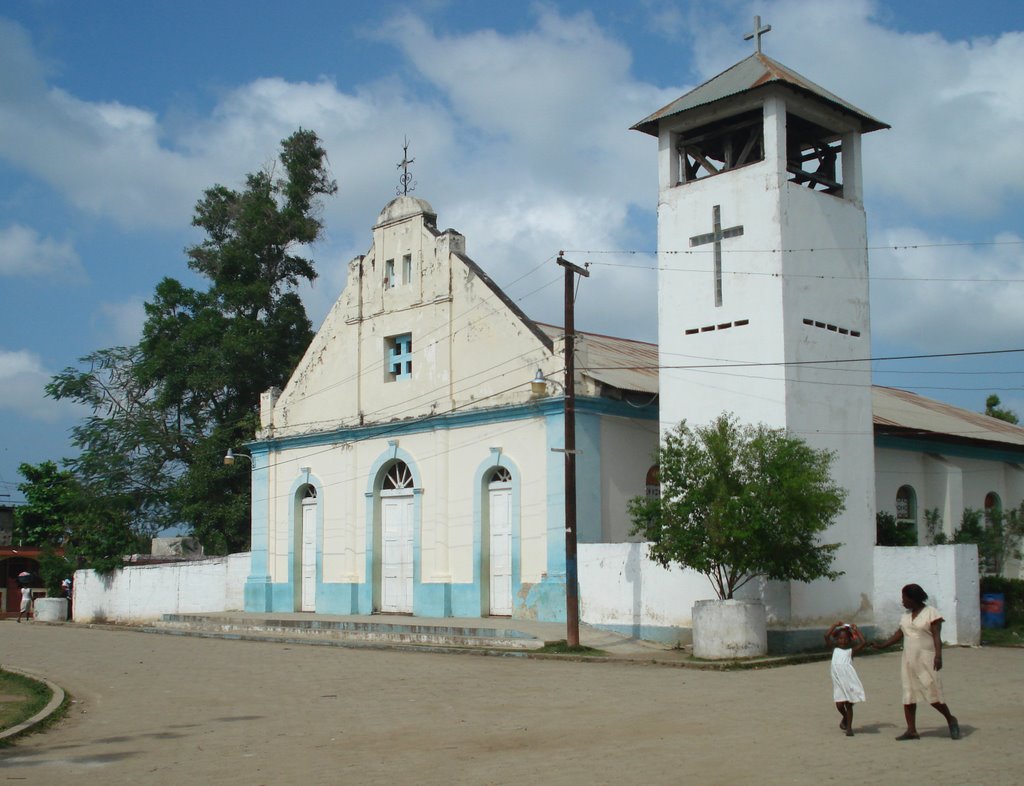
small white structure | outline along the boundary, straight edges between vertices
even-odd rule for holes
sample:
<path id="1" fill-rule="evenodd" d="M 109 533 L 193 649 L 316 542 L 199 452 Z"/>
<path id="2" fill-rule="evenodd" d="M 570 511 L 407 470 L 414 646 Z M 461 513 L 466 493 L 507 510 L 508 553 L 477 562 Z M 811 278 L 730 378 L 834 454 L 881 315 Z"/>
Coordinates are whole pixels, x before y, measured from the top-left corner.
<path id="1" fill-rule="evenodd" d="M 37 621 L 54 622 L 63 622 L 67 620 L 67 599 L 54 597 L 40 597 L 33 600 L 33 616 Z"/>

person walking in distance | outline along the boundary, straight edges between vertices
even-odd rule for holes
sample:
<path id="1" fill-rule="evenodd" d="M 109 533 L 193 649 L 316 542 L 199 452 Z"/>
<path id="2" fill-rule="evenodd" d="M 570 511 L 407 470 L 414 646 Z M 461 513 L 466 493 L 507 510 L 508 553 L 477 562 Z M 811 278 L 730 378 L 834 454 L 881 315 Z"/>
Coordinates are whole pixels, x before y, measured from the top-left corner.
<path id="1" fill-rule="evenodd" d="M 21 599 L 17 621 L 19 624 L 24 614 L 27 620 L 30 618 L 32 603 L 32 589 L 24 585 L 21 589 Z"/>

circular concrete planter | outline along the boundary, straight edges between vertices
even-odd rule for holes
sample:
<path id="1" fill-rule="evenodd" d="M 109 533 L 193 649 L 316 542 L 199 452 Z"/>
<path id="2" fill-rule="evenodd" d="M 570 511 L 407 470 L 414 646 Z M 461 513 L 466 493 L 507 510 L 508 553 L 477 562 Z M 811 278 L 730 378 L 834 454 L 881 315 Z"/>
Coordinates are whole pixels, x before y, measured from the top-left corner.
<path id="1" fill-rule="evenodd" d="M 34 601 L 34 619 L 39 621 L 56 622 L 65 622 L 67 618 L 67 598 L 48 598 L 39 598 Z"/>
<path id="2" fill-rule="evenodd" d="M 697 601 L 692 608 L 693 642 L 693 655 L 699 658 L 717 660 L 762 656 L 767 653 L 767 636 L 766 613 L 764 604 L 759 601 L 734 600 L 709 600 Z"/>

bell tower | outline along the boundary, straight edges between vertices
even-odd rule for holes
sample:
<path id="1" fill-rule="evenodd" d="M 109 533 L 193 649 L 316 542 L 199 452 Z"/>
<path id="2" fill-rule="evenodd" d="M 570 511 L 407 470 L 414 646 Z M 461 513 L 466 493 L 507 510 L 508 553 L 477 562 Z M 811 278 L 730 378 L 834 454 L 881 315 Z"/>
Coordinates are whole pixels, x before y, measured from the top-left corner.
<path id="1" fill-rule="evenodd" d="M 769 29 L 755 19 L 753 37 L 758 51 L 633 126 L 658 139 L 659 202 L 658 213 L 660 416 L 663 432 L 685 418 L 691 424 L 704 424 L 727 411 L 747 423 L 763 422 L 837 454 L 832 473 L 848 492 L 845 511 L 824 538 L 844 544 L 834 566 L 846 574 L 836 581 L 793 586 L 769 601 L 769 616 L 786 625 L 814 624 L 836 614 L 854 615 L 873 591 L 872 550 L 875 541 L 873 439 L 870 364 L 869 283 L 861 156 L 862 134 L 889 127 L 762 53 L 760 36 Z"/>

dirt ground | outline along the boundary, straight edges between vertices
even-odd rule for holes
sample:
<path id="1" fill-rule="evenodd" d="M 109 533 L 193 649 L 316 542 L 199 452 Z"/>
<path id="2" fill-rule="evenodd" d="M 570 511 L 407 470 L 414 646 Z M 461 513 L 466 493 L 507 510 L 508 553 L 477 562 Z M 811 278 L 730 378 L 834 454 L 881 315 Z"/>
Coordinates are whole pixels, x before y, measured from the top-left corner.
<path id="1" fill-rule="evenodd" d="M 292 784 L 801 784 L 879 780 L 903 784 L 1018 784 L 1024 779 L 1024 649 L 945 649 L 947 703 L 960 720 L 964 739 L 951 741 L 940 715 L 927 706 L 919 709 L 920 742 L 895 742 L 902 727 L 897 653 L 856 659 L 869 699 L 855 710 L 855 738 L 841 734 L 825 662 L 754 671 L 708 672 L 668 667 L 396 652 L 194 638 L 10 622 L 0 622 L 0 662 L 44 675 L 71 692 L 76 703 L 60 725 L 0 750 L 0 784 L 20 782 L 40 785 L 153 783 Z"/>

